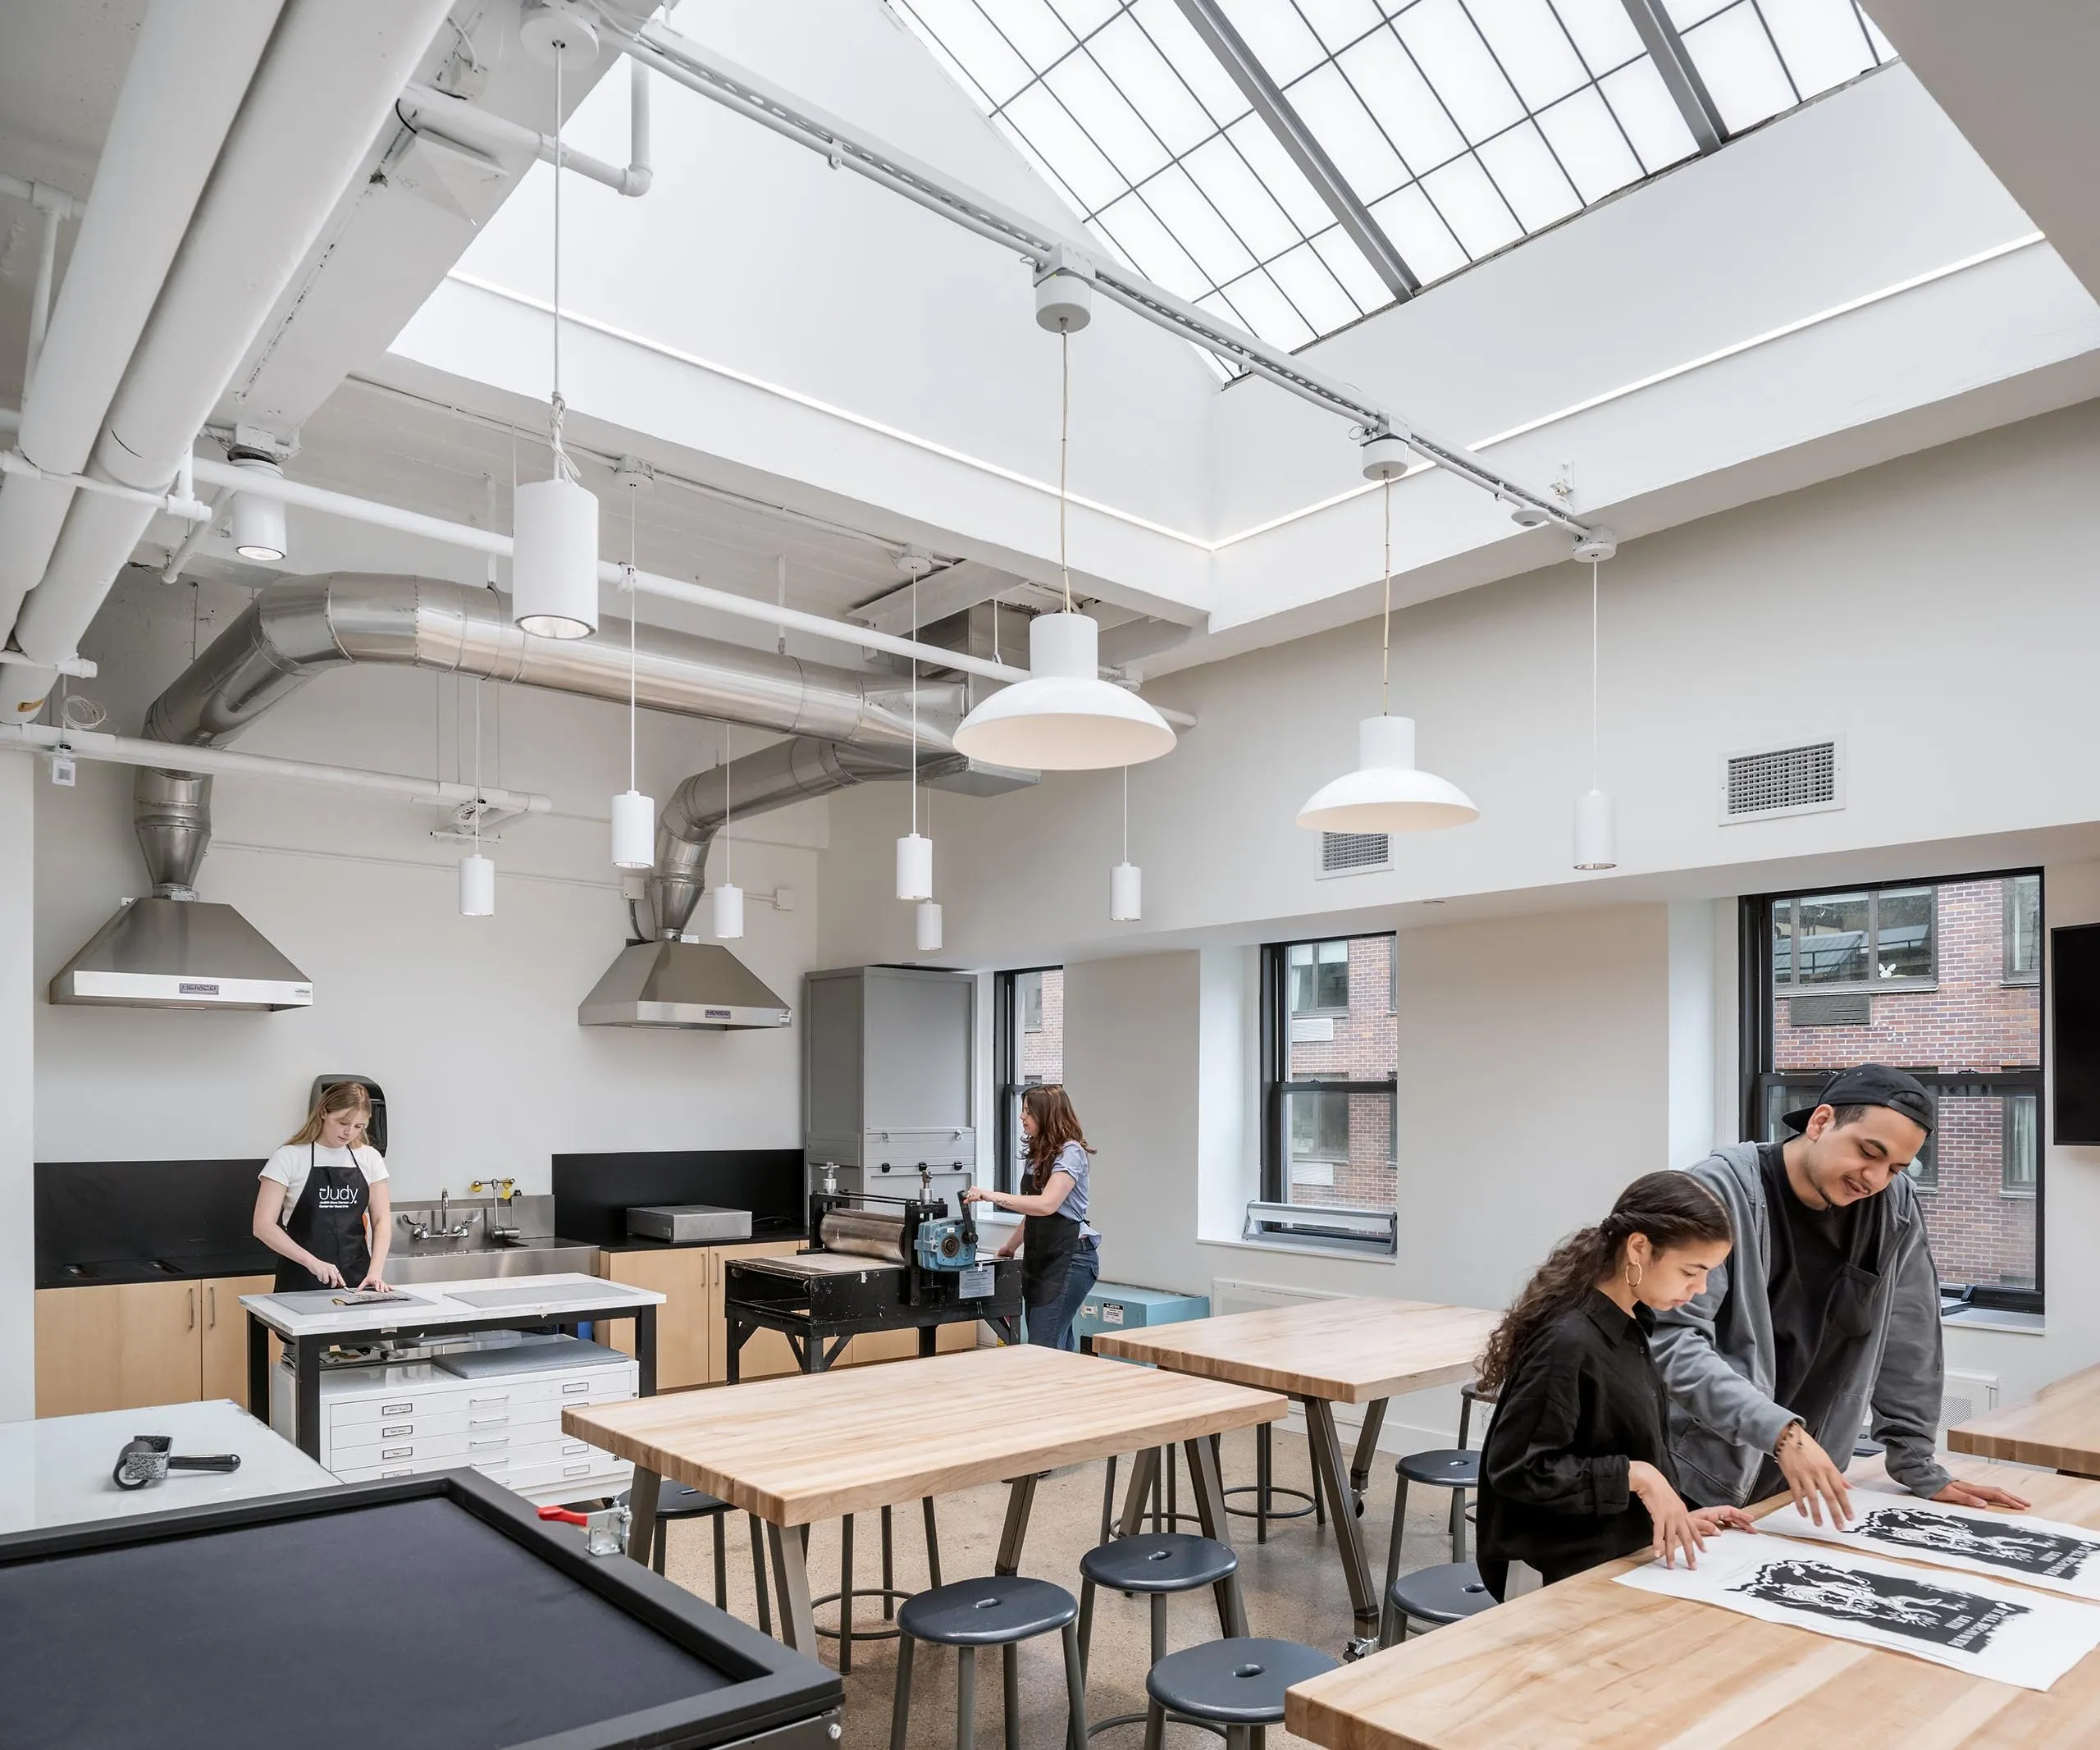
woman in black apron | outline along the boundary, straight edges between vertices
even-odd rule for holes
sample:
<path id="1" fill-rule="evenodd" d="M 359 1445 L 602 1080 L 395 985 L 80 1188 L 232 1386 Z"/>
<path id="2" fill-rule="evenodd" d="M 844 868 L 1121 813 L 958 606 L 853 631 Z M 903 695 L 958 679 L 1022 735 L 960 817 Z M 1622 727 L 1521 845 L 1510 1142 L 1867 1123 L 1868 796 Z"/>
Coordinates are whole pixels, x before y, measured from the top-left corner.
<path id="1" fill-rule="evenodd" d="M 381 1290 L 390 1222 L 390 1200 L 383 1158 L 364 1140 L 370 1117 L 369 1098 L 362 1085 L 345 1081 L 325 1089 L 301 1130 L 274 1154 L 262 1168 L 253 1218 L 254 1236 L 281 1258 L 274 1286 L 277 1293 L 343 1286 Z"/>
<path id="2" fill-rule="evenodd" d="M 1020 1108 L 1028 1165 L 1020 1193 L 1000 1193 L 973 1186 L 963 1195 L 965 1202 L 985 1202 L 1024 1216 L 1022 1228 L 999 1250 L 1002 1258 L 1020 1248 L 1028 1342 L 1038 1346 L 1073 1350 L 1078 1346 L 1072 1326 L 1079 1309 L 1098 1277 L 1098 1233 L 1087 1222 L 1090 1147 L 1085 1141 L 1071 1103 L 1059 1085 L 1038 1085 L 1025 1089 Z"/>

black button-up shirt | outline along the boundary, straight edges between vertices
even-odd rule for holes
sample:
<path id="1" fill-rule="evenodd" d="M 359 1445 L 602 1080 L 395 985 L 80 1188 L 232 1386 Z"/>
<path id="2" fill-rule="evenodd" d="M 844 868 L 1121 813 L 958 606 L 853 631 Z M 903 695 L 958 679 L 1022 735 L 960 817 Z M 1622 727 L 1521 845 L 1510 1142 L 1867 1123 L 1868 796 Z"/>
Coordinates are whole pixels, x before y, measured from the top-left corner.
<path id="1" fill-rule="evenodd" d="M 1603 1293 L 1592 1289 L 1579 1305 L 1560 1315 L 1526 1343 L 1500 1392 L 1482 1452 L 1477 1519 L 1480 1563 L 1484 1578 L 1499 1597 L 1509 1560 L 1525 1560 L 1551 1582 L 1611 1559 L 1646 1550 L 1653 1539 L 1650 1516 L 1628 1487 L 1630 1463 L 1646 1460 L 1676 1484 L 1666 1442 L 1664 1391 L 1648 1349 L 1654 1314 L 1643 1305 L 1631 1318 Z"/>

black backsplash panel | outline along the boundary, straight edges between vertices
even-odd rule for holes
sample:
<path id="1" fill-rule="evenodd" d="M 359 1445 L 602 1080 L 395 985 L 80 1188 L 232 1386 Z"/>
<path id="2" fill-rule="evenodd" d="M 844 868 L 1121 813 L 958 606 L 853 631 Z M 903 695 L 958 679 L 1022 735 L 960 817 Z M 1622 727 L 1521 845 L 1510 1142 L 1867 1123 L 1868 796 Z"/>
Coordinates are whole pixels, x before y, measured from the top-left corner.
<path id="1" fill-rule="evenodd" d="M 34 1171 L 34 1264 L 39 1286 L 59 1286 L 80 1278 L 68 1266 L 121 1265 L 158 1259 L 178 1267 L 174 1274 L 233 1274 L 272 1268 L 276 1259 L 253 1237 L 252 1225 L 261 1158 L 231 1160 L 39 1163 Z M 102 1272 L 104 1280 L 124 1279 L 126 1272 Z"/>
<path id="2" fill-rule="evenodd" d="M 628 1245 L 624 1213 L 630 1206 L 701 1204 L 751 1211 L 755 1237 L 798 1235 L 806 1224 L 802 1153 L 799 1149 L 682 1151 L 646 1151 L 559 1154 L 551 1157 L 555 1232 L 564 1237 L 604 1246 Z"/>

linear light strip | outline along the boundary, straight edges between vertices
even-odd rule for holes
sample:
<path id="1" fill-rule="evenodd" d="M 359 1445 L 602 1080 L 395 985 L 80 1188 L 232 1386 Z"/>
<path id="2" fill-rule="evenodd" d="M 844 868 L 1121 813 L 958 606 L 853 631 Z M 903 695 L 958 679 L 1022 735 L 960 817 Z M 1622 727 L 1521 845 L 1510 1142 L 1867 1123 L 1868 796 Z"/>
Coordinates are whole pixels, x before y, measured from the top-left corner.
<path id="1" fill-rule="evenodd" d="M 2046 242 L 2044 233 L 2033 231 L 1655 372 L 1472 442 L 1476 451 L 1506 443 L 1810 329 Z M 578 313 L 565 305 L 563 320 L 777 397 L 1054 498 L 1055 485 L 643 336 Z M 1378 488 L 1375 482 L 1340 491 L 1211 541 L 1075 493 L 1071 500 L 1089 509 L 1211 554 L 1367 496 Z M 552 306 L 538 298 L 455 269 L 447 278 L 549 315 Z M 1431 470 L 1432 464 L 1417 458 L 1400 478 Z"/>

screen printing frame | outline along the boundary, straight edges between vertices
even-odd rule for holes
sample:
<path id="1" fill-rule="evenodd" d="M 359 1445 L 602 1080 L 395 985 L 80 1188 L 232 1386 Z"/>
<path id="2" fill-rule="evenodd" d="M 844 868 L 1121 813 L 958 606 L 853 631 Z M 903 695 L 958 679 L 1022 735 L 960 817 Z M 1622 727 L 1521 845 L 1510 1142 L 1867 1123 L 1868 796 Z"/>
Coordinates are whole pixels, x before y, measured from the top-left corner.
<path id="1" fill-rule="evenodd" d="M 518 1750 L 700 1750 L 767 1736 L 779 1750 L 829 1750 L 827 1725 L 843 1706 L 843 1684 L 837 1675 L 637 1563 L 619 1556 L 591 1556 L 573 1529 L 547 1525 L 522 1497 L 468 1469 L 431 1473 L 404 1479 L 347 1484 L 248 1501 L 0 1535 L 0 1568 L 424 1500 L 444 1500 L 463 1510 L 637 1623 L 729 1677 L 731 1684 L 682 1701 L 641 1709 L 530 1741 Z"/>

